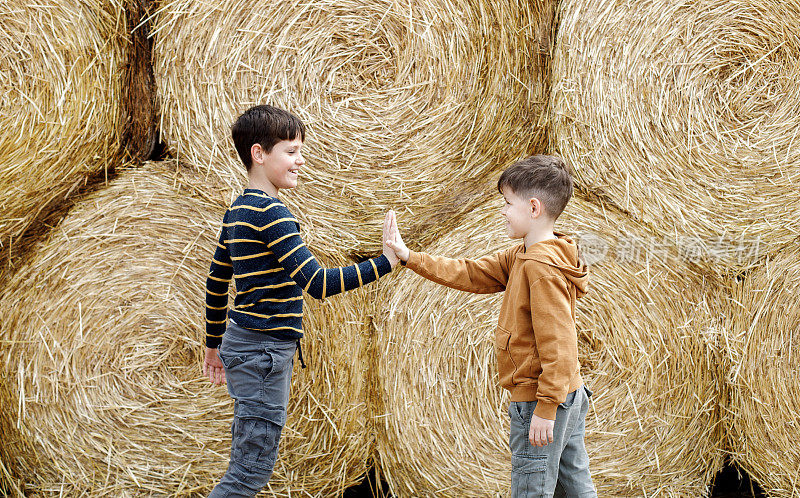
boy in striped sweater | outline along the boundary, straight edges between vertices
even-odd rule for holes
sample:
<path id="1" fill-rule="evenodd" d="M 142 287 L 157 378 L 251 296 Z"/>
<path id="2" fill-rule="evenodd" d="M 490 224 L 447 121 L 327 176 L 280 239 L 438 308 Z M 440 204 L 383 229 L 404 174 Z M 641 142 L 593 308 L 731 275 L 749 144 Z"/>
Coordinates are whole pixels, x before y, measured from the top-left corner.
<path id="1" fill-rule="evenodd" d="M 235 401 L 232 428 L 232 449 L 228 470 L 213 490 L 210 497 L 253 496 L 269 482 L 277 455 L 278 443 L 285 420 L 295 351 L 304 368 L 300 343 L 302 337 L 303 291 L 319 300 L 368 284 L 389 273 L 399 260 L 386 243 L 390 220 L 388 212 L 383 226 L 383 255 L 348 267 L 330 269 L 322 268 L 300 238 L 298 222 L 277 196 L 280 189 L 296 188 L 299 171 L 305 162 L 302 155 L 305 128 L 301 120 L 287 111 L 261 104 L 248 110 L 232 125 L 232 136 L 238 153 L 248 172 L 248 186 L 225 213 L 219 238 L 206 284 L 206 345 L 203 372 L 216 386 L 226 382 L 229 393 Z M 235 279 L 236 295 L 232 309 L 228 309 L 228 286 Z"/>

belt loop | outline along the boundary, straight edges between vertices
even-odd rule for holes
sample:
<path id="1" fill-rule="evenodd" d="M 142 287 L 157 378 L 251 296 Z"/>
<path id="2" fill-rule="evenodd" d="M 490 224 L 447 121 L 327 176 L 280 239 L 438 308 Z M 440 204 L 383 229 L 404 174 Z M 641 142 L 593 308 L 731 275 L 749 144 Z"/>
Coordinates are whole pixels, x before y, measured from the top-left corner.
<path id="1" fill-rule="evenodd" d="M 296 342 L 297 346 L 298 354 L 301 365 L 302 368 L 306 368 L 306 364 L 304 363 L 302 351 L 301 343 L 299 339 Z"/>

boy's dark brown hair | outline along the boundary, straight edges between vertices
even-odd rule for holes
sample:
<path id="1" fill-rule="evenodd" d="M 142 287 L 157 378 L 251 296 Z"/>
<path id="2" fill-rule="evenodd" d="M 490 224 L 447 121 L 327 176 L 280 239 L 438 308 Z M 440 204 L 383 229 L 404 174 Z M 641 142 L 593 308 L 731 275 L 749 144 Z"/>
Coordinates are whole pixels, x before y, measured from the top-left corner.
<path id="1" fill-rule="evenodd" d="M 534 155 L 518 161 L 503 172 L 498 181 L 497 188 L 502 193 L 502 189 L 506 187 L 519 197 L 527 199 L 535 197 L 539 199 L 548 215 L 554 220 L 563 212 L 573 193 L 573 182 L 569 168 L 560 157 L 548 155 Z"/>
<path id="2" fill-rule="evenodd" d="M 231 133 L 237 152 L 248 172 L 252 165 L 251 149 L 252 145 L 258 143 L 266 153 L 270 152 L 275 144 L 283 140 L 295 140 L 298 136 L 305 141 L 305 127 L 302 121 L 296 116 L 284 110 L 268 105 L 259 105 L 250 108 L 241 115 L 231 127 Z"/>

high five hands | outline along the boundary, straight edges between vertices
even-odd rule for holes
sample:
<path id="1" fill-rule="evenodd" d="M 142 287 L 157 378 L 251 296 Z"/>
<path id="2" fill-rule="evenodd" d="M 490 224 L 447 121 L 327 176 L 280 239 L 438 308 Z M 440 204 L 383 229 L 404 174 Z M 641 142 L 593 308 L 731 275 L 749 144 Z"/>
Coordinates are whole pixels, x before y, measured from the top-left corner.
<path id="1" fill-rule="evenodd" d="M 399 260 L 406 262 L 410 256 L 410 252 L 404 243 L 400 234 L 397 224 L 396 216 L 394 210 L 389 210 L 386 215 L 383 228 L 383 253 L 389 260 L 393 268 Z"/>

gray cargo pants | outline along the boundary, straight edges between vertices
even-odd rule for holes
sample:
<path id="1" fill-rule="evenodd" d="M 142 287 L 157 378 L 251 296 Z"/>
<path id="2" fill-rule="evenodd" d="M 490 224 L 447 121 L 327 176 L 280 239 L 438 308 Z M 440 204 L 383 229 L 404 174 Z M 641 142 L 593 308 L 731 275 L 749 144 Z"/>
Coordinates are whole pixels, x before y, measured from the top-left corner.
<path id="1" fill-rule="evenodd" d="M 573 498 L 598 497 L 590 476 L 588 455 L 584 444 L 585 418 L 588 410 L 591 391 L 584 386 L 567 395 L 565 402 L 558 406 L 554 428 L 554 441 L 543 447 L 533 446 L 528 439 L 531 417 L 538 402 L 511 402 L 509 408 L 511 424 L 509 441 L 512 454 L 512 482 L 511 497 L 518 498 L 568 497 Z"/>
<path id="2" fill-rule="evenodd" d="M 232 438 L 230 461 L 227 471 L 209 496 L 214 498 L 229 497 L 253 497 L 269 482 L 277 456 L 279 440 L 285 423 L 291 377 L 297 343 L 293 340 L 279 340 L 258 332 L 243 328 L 230 321 L 219 349 L 219 356 L 224 366 L 228 391 L 234 402 L 234 416 L 231 428 Z"/>

